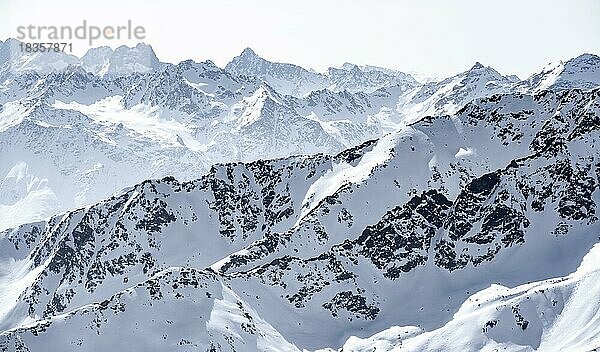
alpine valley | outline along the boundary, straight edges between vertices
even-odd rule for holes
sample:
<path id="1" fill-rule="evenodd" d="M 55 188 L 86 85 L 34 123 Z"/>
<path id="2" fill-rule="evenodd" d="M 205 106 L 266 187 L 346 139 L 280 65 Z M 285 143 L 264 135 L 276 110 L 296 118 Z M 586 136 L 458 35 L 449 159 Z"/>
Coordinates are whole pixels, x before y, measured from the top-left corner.
<path id="1" fill-rule="evenodd" d="M 590 54 L 551 64 L 524 80 L 476 63 L 466 71 L 438 81 L 420 82 L 409 74 L 385 68 L 347 64 L 320 73 L 291 64 L 268 61 L 247 48 L 222 69 L 210 61 L 162 63 L 149 45 L 93 48 L 81 58 L 62 53 L 23 53 L 17 40 L 0 41 L 0 351 L 319 351 L 323 352 L 444 351 L 600 351 L 600 57 Z"/>

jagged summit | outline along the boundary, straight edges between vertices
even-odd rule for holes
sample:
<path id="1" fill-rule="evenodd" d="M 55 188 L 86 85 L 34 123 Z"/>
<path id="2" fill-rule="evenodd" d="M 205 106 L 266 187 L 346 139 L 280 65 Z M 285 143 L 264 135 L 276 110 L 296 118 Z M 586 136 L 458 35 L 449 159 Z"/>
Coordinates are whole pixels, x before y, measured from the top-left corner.
<path id="1" fill-rule="evenodd" d="M 573 58 L 568 60 L 567 62 L 583 62 L 596 63 L 600 60 L 600 56 L 595 54 L 589 53 L 585 53 Z"/>
<path id="2" fill-rule="evenodd" d="M 477 62 L 471 67 L 470 71 L 475 70 L 479 70 L 485 67 L 485 66 L 480 63 L 481 62 Z"/>
<path id="3" fill-rule="evenodd" d="M 466 75 L 483 75 L 504 79 L 507 78 L 501 74 L 491 66 L 486 66 L 479 62 L 476 62 L 470 69 L 465 72 Z"/>
<path id="4" fill-rule="evenodd" d="M 255 51 L 249 47 L 247 47 L 239 55 L 235 57 L 226 65 L 225 69 L 229 71 L 236 69 L 240 69 L 244 65 L 255 65 L 253 62 L 258 61 L 262 63 L 268 61 L 257 55 Z"/>
<path id="5" fill-rule="evenodd" d="M 248 47 L 244 49 L 240 55 L 242 57 L 258 57 L 254 50 L 249 47 Z"/>
<path id="6" fill-rule="evenodd" d="M 354 64 L 350 64 L 349 69 L 351 71 L 358 72 L 356 71 L 361 71 L 361 69 L 358 65 Z M 344 66 L 347 67 L 349 66 Z"/>
<path id="7" fill-rule="evenodd" d="M 271 62 L 256 55 L 252 49 L 246 48 L 242 53 L 225 66 L 225 70 L 232 74 L 237 75 L 253 76 L 267 82 L 279 91 L 284 94 L 300 97 L 304 96 L 313 90 L 322 88 L 327 86 L 326 79 L 320 74 L 305 69 L 297 65 L 285 63 Z"/>
<path id="8" fill-rule="evenodd" d="M 579 56 L 569 60 L 563 64 L 566 72 L 573 73 L 587 73 L 594 74 L 599 69 L 600 65 L 600 56 L 592 54 L 583 54 Z"/>

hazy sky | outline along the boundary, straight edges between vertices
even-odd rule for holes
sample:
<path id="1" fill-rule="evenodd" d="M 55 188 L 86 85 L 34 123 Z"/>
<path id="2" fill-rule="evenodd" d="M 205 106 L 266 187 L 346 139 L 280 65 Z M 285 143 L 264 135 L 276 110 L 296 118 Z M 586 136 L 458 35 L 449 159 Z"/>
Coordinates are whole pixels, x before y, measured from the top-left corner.
<path id="1" fill-rule="evenodd" d="M 27 25 L 48 26 L 80 25 L 85 18 L 90 26 L 124 25 L 128 21 L 146 28 L 146 42 L 152 45 L 161 61 L 176 62 L 186 59 L 202 60 L 209 59 L 222 66 L 248 46 L 268 60 L 290 62 L 318 70 L 347 62 L 377 65 L 408 71 L 417 71 L 442 75 L 463 71 L 477 61 L 494 67 L 502 73 L 525 76 L 538 71 L 548 62 L 573 57 L 585 52 L 600 54 L 600 0 L 417 0 L 413 1 L 391 0 L 311 0 L 295 1 L 273 0 L 171 0 L 167 1 L 133 0 L 76 1 L 72 0 L 0 0 L 0 39 L 17 36 L 17 26 Z M 84 41 L 75 41 L 75 53 L 80 55 L 90 48 Z M 136 42 L 97 42 L 114 46 Z"/>

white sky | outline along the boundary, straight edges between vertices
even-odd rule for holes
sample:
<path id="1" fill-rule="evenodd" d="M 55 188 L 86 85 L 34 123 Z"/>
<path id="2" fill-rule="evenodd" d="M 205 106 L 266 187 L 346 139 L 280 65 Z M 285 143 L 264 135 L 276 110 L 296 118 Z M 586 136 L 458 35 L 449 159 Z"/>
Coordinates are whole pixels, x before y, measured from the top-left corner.
<path id="1" fill-rule="evenodd" d="M 210 59 L 222 66 L 248 46 L 269 60 L 294 63 L 321 71 L 330 66 L 338 66 L 347 61 L 359 64 L 370 64 L 403 70 L 445 75 L 465 70 L 476 61 L 492 66 L 504 74 L 519 74 L 522 78 L 540 70 L 548 62 L 573 57 L 585 52 L 600 54 L 600 0 L 412 0 L 307 0 L 297 1 L 275 0 L 170 0 L 166 1 L 132 0 L 77 1 L 73 0 L 0 0 L 0 40 L 17 36 L 16 27 L 23 25 L 80 25 L 85 18 L 90 26 L 124 25 L 130 18 L 134 25 L 144 25 L 147 34 L 145 42 L 152 45 L 161 61 L 176 62 L 186 59 L 203 60 Z M 74 43 L 76 54 L 81 55 L 89 48 L 85 42 L 78 41 Z M 97 42 L 115 47 L 121 44 L 132 45 L 136 42 L 113 42 Z"/>

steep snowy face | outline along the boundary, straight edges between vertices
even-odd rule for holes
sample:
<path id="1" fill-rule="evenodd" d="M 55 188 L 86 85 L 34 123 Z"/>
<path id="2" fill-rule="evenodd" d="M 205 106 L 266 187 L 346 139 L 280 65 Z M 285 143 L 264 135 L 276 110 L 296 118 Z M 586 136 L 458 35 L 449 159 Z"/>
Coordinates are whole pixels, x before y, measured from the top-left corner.
<path id="1" fill-rule="evenodd" d="M 574 88 L 589 89 L 596 87 L 600 84 L 600 57 L 592 54 L 583 54 L 564 63 L 562 62 L 552 63 L 547 66 L 539 73 L 532 76 L 526 81 L 531 89 L 538 91 L 546 89 L 559 90 L 570 89 Z"/>
<path id="2" fill-rule="evenodd" d="M 7 350 L 38 350 L 47 345 L 85 350 L 124 347 L 121 336 L 149 335 L 126 347 L 131 350 L 173 350 L 211 350 L 289 351 L 332 347 L 366 352 L 370 343 L 389 348 L 476 350 L 501 346 L 511 350 L 533 349 L 560 341 L 562 328 L 590 326 L 590 333 L 576 335 L 579 348 L 599 344 L 594 315 L 599 307 L 570 311 L 596 294 L 594 252 L 582 259 L 599 240 L 600 162 L 596 144 L 600 141 L 600 90 L 574 90 L 534 94 L 503 94 L 475 100 L 451 116 L 428 117 L 377 140 L 367 142 L 338 154 L 218 165 L 197 181 L 179 182 L 172 178 L 145 182 L 96 205 L 4 232 L 0 237 L 0 261 L 10 264 L 0 277 L 5 303 L 0 306 L 0 346 Z M 279 116 L 286 111 L 274 104 L 284 98 L 264 87 L 245 101 L 248 110 L 238 122 L 245 127 Z M 251 113 L 257 108 L 265 110 L 258 118 Z"/>
<path id="3" fill-rule="evenodd" d="M 252 95 L 242 100 L 234 105 L 235 120 L 231 120 L 231 129 L 216 136 L 209 148 L 211 155 L 217 155 L 223 146 L 231 146 L 236 148 L 238 154 L 236 158 L 240 160 L 255 160 L 262 159 L 264 155 L 271 155 L 275 157 L 281 157 L 300 154 L 313 154 L 321 152 L 332 154 L 343 149 L 343 145 L 326 131 L 319 122 L 299 115 L 295 110 L 289 107 L 286 103 L 287 98 L 280 95 L 268 86 L 260 86 Z"/>
<path id="4" fill-rule="evenodd" d="M 440 82 L 431 82 L 416 88 L 410 93 L 400 97 L 400 104 L 403 116 L 407 119 L 415 121 L 424 116 L 433 115 L 453 114 L 471 100 L 491 95 L 512 92 L 516 83 L 514 77 L 507 76 L 503 76 L 491 67 L 486 67 L 478 62 L 467 71 L 445 79 Z"/>
<path id="5" fill-rule="evenodd" d="M 301 97 L 315 90 L 327 87 L 327 81 L 321 74 L 307 70 L 299 66 L 285 63 L 270 62 L 260 57 L 251 48 L 246 48 L 241 54 L 233 59 L 225 68 L 225 70 L 235 75 L 242 75 L 255 77 L 266 82 L 273 87 L 280 93 L 294 96 Z"/>
<path id="6" fill-rule="evenodd" d="M 60 203 L 54 191 L 49 187 L 47 179 L 40 178 L 33 174 L 26 163 L 22 162 L 18 162 L 12 167 L 0 182 L 0 213 L 2 216 L 0 219 L 0 228 L 4 229 L 18 226 L 18 225 L 29 222 L 33 219 L 40 219 L 60 211 Z"/>
<path id="7" fill-rule="evenodd" d="M 87 71 L 99 76 L 103 76 L 107 74 L 110 63 L 111 58 L 114 52 L 110 47 L 104 46 L 104 47 L 91 48 L 87 52 L 81 59 L 81 66 Z"/>

